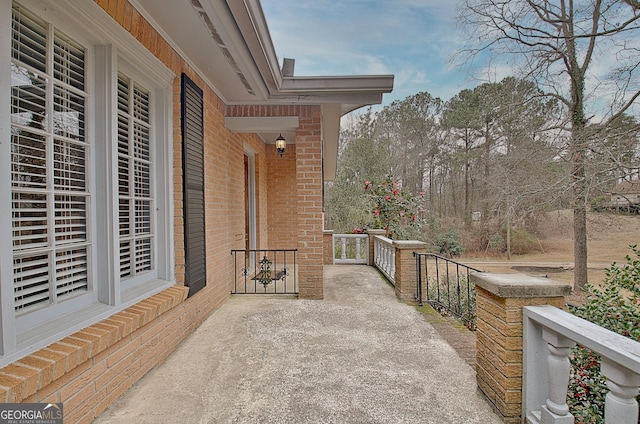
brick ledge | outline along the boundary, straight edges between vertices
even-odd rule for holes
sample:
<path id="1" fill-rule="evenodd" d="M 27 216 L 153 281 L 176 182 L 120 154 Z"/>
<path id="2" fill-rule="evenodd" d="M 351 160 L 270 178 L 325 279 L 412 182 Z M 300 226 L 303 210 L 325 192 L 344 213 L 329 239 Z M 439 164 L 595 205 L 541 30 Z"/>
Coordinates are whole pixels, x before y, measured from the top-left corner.
<path id="1" fill-rule="evenodd" d="M 175 285 L 110 316 L 67 337 L 24 357 L 0 369 L 0 402 L 7 403 L 21 402 L 36 393 L 83 363 L 93 358 L 101 352 L 185 301 L 188 293 L 188 287 Z"/>

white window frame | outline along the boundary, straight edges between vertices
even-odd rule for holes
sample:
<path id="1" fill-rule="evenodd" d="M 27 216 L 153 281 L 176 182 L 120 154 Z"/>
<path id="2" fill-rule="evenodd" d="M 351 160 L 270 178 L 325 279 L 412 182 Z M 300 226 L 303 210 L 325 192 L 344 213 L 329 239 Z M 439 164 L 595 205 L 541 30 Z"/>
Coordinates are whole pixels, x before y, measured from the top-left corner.
<path id="1" fill-rule="evenodd" d="M 61 317 L 47 317 L 47 309 L 16 317 L 13 304 L 13 243 L 0 243 L 0 367 L 115 313 L 174 284 L 173 215 L 173 121 L 173 82 L 176 75 L 139 43 L 121 26 L 105 15 L 103 10 L 93 2 L 81 0 L 24 0 L 16 2 L 88 49 L 86 60 L 88 101 L 86 114 L 87 136 L 90 146 L 88 184 L 91 204 L 87 208 L 87 225 L 91 246 L 89 279 L 93 285 L 84 304 L 75 298 L 62 302 L 69 313 Z M 153 208 L 156 214 L 152 219 L 154 270 L 126 282 L 120 282 L 118 217 L 117 146 L 117 79 L 119 70 L 150 91 L 151 102 L 153 173 Z M 2 43 L 0 50 L 1 63 L 0 74 L 0 202 L 11 204 L 11 146 L 9 142 L 11 127 L 11 68 L 11 43 Z M 0 0 L 0 39 L 11 40 L 12 0 Z M 11 207 L 0 208 L 0 239 L 11 240 L 12 233 Z"/>
<path id="2" fill-rule="evenodd" d="M 245 144 L 244 149 L 244 155 L 246 155 L 248 159 L 248 202 L 247 209 L 249 214 L 248 218 L 249 226 L 249 234 L 247 235 L 249 239 L 249 249 L 256 249 L 257 243 L 256 244 L 257 236 L 257 210 L 256 206 L 257 202 L 256 196 L 257 192 L 256 187 L 256 151 L 249 146 Z"/>

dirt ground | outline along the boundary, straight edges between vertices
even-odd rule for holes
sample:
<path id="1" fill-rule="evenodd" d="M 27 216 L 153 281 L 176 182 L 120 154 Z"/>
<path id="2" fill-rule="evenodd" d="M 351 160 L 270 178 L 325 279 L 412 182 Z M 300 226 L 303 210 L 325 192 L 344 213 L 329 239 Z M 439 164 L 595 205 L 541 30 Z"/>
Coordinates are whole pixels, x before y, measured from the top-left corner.
<path id="1" fill-rule="evenodd" d="M 513 255 L 510 261 L 505 257 L 495 257 L 467 256 L 458 260 L 463 263 L 469 264 L 485 271 L 498 272 L 522 272 L 532 275 L 546 275 L 550 278 L 573 285 L 573 229 L 572 210 L 560 210 L 549 213 L 540 228 L 540 244 L 543 251 L 524 255 Z M 615 214 L 589 212 L 588 217 L 588 263 L 589 281 L 595 284 L 601 282 L 605 277 L 605 268 L 610 266 L 612 262 L 625 262 L 625 256 L 631 253 L 629 245 L 640 245 L 640 216 L 630 216 Z"/>

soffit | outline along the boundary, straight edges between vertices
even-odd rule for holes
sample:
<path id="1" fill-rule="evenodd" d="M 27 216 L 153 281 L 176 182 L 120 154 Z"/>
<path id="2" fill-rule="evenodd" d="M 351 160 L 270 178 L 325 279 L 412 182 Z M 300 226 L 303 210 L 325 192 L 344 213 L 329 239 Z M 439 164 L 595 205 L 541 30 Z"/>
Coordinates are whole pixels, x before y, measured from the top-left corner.
<path id="1" fill-rule="evenodd" d="M 363 106 L 382 103 L 382 94 L 392 92 L 394 75 L 349 76 L 318 76 L 300 77 L 282 74 L 261 5 L 259 0 L 131 0 L 133 5 L 189 64 L 216 92 L 226 105 L 287 104 L 322 105 L 325 178 L 331 180 L 335 174 L 340 117 Z M 288 132 L 288 136 L 283 133 L 290 143 L 295 139 L 287 129 L 275 130 L 278 121 L 264 122 L 262 129 L 247 121 L 246 127 L 234 125 L 233 132 L 257 132 L 265 142 L 272 142 L 281 131 Z"/>
<path id="2" fill-rule="evenodd" d="M 146 0 L 131 0 L 134 6 L 190 65 L 212 86 L 227 105 L 246 104 L 344 104 L 343 113 L 365 105 L 376 104 L 382 102 L 382 94 L 390 92 L 393 87 L 393 75 L 353 76 L 303 77 L 290 76 L 283 77 L 259 0 L 176 0 L 168 1 Z"/>

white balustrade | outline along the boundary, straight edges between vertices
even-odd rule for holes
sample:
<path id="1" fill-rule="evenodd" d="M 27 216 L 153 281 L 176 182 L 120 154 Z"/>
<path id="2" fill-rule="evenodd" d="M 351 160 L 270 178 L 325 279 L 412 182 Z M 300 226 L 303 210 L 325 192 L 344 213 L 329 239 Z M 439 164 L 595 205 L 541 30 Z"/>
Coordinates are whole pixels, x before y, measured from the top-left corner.
<path id="1" fill-rule="evenodd" d="M 391 239 L 380 236 L 375 236 L 374 243 L 374 265 L 393 283 L 395 280 L 395 248 Z"/>
<path id="2" fill-rule="evenodd" d="M 333 264 L 368 264 L 368 234 L 333 234 Z M 340 257 L 336 259 L 336 246 L 340 246 Z"/>
<path id="3" fill-rule="evenodd" d="M 638 404 L 635 398 L 638 394 L 640 383 L 640 343 L 619 335 L 555 307 L 548 306 L 528 306 L 523 308 L 524 319 L 523 338 L 523 413 L 528 424 L 574 424 L 574 417 L 569 411 L 566 400 L 570 369 L 569 355 L 573 345 L 577 343 L 601 355 L 601 373 L 607 378 L 607 385 L 610 391 L 605 398 L 604 424 L 638 424 Z"/>

